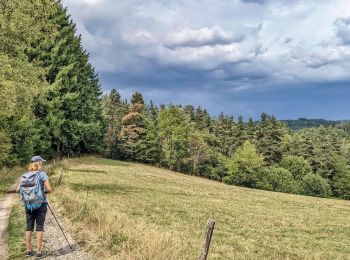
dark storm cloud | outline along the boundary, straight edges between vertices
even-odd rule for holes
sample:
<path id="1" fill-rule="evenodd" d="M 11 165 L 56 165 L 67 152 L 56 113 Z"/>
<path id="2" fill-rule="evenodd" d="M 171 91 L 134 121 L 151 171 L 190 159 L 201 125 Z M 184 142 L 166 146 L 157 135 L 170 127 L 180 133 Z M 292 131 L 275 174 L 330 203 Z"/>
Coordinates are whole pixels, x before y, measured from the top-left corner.
<path id="1" fill-rule="evenodd" d="M 349 45 L 350 43 L 350 18 L 339 18 L 335 20 L 334 25 L 336 30 L 336 34 L 339 39 L 341 39 L 342 43 L 346 45 Z"/>
<path id="2" fill-rule="evenodd" d="M 320 0 L 309 1 L 293 0 L 289 1 L 245 0 L 230 1 L 222 0 L 167 1 L 155 0 L 146 1 L 136 0 L 121 1 L 107 0 L 63 0 L 77 25 L 78 33 L 82 34 L 83 45 L 90 54 L 90 59 L 100 76 L 104 91 L 115 87 L 128 97 L 135 90 L 141 91 L 145 97 L 159 103 L 183 103 L 200 104 L 214 113 L 222 111 L 256 117 L 263 111 L 292 118 L 293 112 L 284 102 L 299 109 L 296 113 L 301 116 L 322 114 L 340 116 L 334 109 L 328 113 L 320 102 L 325 102 L 325 95 L 316 93 L 328 84 L 330 91 L 326 93 L 330 98 L 328 106 L 334 108 L 333 103 L 338 96 L 330 92 L 344 91 L 343 83 L 350 81 L 350 18 L 346 18 L 346 12 L 350 7 L 347 2 L 339 0 L 331 1 Z M 304 96 L 310 99 L 310 112 L 305 106 L 306 102 Z"/>

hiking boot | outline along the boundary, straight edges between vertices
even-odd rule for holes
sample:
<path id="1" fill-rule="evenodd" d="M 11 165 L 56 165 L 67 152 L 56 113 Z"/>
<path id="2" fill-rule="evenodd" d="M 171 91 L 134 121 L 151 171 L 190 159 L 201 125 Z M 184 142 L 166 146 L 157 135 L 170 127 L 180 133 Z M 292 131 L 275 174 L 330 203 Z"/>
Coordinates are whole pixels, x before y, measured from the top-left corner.
<path id="1" fill-rule="evenodd" d="M 32 251 L 26 251 L 25 256 L 27 257 L 31 257 L 33 255 Z"/>
<path id="2" fill-rule="evenodd" d="M 35 258 L 38 259 L 42 258 L 42 256 L 43 256 L 41 252 L 37 252 Z"/>

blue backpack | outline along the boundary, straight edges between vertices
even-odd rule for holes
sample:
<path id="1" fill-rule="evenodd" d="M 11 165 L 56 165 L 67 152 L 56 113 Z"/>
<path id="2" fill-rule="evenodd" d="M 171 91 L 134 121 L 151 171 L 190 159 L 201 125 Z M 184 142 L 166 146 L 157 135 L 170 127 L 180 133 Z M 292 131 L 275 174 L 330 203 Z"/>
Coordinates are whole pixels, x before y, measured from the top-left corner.
<path id="1" fill-rule="evenodd" d="M 28 173 L 27 173 L 23 175 L 22 176 L 20 187 L 20 192 L 22 204 L 26 207 L 26 209 L 33 211 L 33 210 L 38 208 L 46 201 L 45 199 L 45 195 L 42 186 L 42 181 L 40 172 L 32 172 L 34 173 L 28 175 Z"/>

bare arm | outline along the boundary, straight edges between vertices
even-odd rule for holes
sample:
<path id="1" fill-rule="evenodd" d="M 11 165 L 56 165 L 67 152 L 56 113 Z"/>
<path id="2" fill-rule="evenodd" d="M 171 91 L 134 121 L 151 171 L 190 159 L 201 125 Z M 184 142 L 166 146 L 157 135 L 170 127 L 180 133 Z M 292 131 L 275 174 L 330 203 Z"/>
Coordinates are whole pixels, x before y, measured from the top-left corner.
<path id="1" fill-rule="evenodd" d="M 17 194 L 20 190 L 20 188 L 21 182 L 17 185 L 16 192 Z"/>
<path id="2" fill-rule="evenodd" d="M 45 189 L 45 193 L 51 193 L 52 192 L 52 188 L 48 180 L 47 179 L 44 183 Z"/>

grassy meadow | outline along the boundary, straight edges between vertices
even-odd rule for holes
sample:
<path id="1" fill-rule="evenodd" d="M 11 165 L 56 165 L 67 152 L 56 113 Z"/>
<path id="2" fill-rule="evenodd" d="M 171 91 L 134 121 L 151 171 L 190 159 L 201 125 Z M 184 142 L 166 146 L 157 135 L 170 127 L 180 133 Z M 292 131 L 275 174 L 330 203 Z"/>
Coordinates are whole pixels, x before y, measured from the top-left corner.
<path id="1" fill-rule="evenodd" d="M 97 259 L 187 259 L 195 259 L 199 254 L 207 219 L 211 217 L 217 220 L 209 255 L 210 259 L 350 259 L 350 247 L 348 240 L 350 233 L 349 215 L 350 211 L 350 201 L 324 199 L 270 192 L 236 187 L 145 165 L 89 157 L 64 161 L 64 166 L 53 171 L 50 176 L 55 191 L 50 197 L 56 208 L 65 219 L 65 223 L 80 245 Z M 10 251 L 10 259 L 20 259 L 24 250 L 23 235 L 24 220 L 22 209 L 19 202 L 13 207 L 7 239 Z M 57 183 L 61 175 L 62 185 Z"/>
<path id="2" fill-rule="evenodd" d="M 25 168 L 22 168 L 18 167 L 16 168 L 8 169 L 6 168 L 0 169 L 0 197 L 4 195 L 8 190 L 25 171 Z"/>
<path id="3" fill-rule="evenodd" d="M 213 235 L 209 258 L 216 259 L 350 259 L 350 238 L 350 201 L 325 199 L 264 191 L 231 186 L 146 165 L 89 157 L 76 159 L 66 160 L 62 169 L 57 169 L 52 177 L 52 181 L 56 189 L 50 198 L 60 213 L 65 217 L 66 223 L 80 245 L 97 258 L 132 259 L 194 259 L 198 257 L 204 234 L 207 219 L 212 216 L 216 221 L 216 227 Z M 63 173 L 62 184 L 58 186 L 58 179 Z"/>

